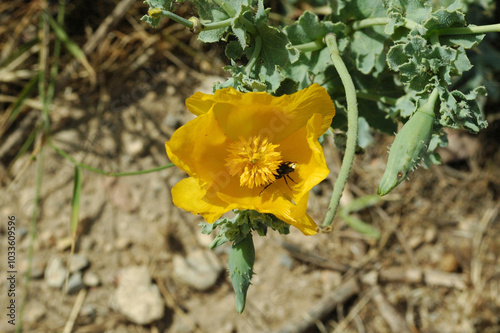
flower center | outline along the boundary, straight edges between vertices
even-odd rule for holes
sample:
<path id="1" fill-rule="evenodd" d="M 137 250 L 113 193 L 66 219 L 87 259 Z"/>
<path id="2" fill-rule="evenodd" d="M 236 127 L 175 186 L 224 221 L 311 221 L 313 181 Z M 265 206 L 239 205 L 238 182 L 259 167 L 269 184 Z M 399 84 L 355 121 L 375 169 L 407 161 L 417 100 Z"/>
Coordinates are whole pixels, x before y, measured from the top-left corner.
<path id="1" fill-rule="evenodd" d="M 225 166 L 227 166 L 231 176 L 238 176 L 240 179 L 240 186 L 245 186 L 249 188 L 264 186 L 276 180 L 276 172 L 279 166 L 282 162 L 281 152 L 277 151 L 280 145 L 270 143 L 267 138 L 263 138 L 256 136 L 248 139 L 240 137 L 239 140 L 229 145 L 228 152 L 229 152 Z"/>

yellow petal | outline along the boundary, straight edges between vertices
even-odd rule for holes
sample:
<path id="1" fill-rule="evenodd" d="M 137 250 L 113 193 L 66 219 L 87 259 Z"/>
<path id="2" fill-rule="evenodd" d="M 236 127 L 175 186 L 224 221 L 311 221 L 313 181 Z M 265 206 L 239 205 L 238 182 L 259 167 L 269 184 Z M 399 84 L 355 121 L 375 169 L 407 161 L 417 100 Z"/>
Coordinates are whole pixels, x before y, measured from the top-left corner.
<path id="1" fill-rule="evenodd" d="M 218 124 L 212 112 L 208 112 L 190 121 L 186 124 L 175 131 L 171 138 L 165 145 L 170 160 L 183 171 L 196 178 L 200 184 L 209 183 L 217 183 L 221 186 L 225 184 L 228 180 L 229 175 L 224 165 L 227 154 L 228 139 Z"/>
<path id="2" fill-rule="evenodd" d="M 194 114 L 199 116 L 208 112 L 214 103 L 214 97 L 215 96 L 199 92 L 197 92 L 187 99 L 185 103 L 188 110 Z"/>
<path id="3" fill-rule="evenodd" d="M 206 192 L 193 177 L 189 177 L 178 182 L 172 189 L 172 202 L 178 207 L 197 215 L 202 215 L 208 223 L 212 223 L 218 219 L 223 214 L 228 211 L 226 203 L 216 198 L 210 198 L 206 194 Z"/>
<path id="4" fill-rule="evenodd" d="M 263 92 L 243 93 L 237 91 L 232 88 L 228 88 L 216 91 L 212 108 L 219 123 L 224 132 L 235 141 L 240 136 L 248 137 L 253 136 L 263 136 L 274 142 L 281 141 L 305 125 L 315 112 L 323 116 L 321 130 L 318 134 L 323 134 L 328 128 L 335 113 L 335 107 L 326 90 L 317 84 L 313 85 L 294 94 L 275 97 Z"/>
<path id="5" fill-rule="evenodd" d="M 306 126 L 297 131 L 281 142 L 280 141 L 281 152 L 284 160 L 295 162 L 297 166 L 295 172 L 289 176 L 298 184 L 290 184 L 293 190 L 290 192 L 293 200 L 297 202 L 315 186 L 327 177 L 329 173 L 322 148 L 317 139 L 318 135 L 322 130 L 322 124 L 323 122 L 321 114 L 316 114 L 308 121 Z M 286 192 L 286 184 L 281 183 L 281 189 Z"/>

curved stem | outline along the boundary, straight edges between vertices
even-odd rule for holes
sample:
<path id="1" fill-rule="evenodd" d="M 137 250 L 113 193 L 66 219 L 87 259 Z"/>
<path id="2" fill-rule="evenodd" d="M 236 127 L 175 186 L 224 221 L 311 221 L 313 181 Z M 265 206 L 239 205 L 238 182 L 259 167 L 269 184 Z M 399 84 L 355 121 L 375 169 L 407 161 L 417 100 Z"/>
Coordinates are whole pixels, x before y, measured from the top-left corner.
<path id="1" fill-rule="evenodd" d="M 231 25 L 233 20 L 233 18 L 230 18 L 225 20 L 211 23 L 201 24 L 201 31 L 213 30 L 227 27 Z"/>
<path id="2" fill-rule="evenodd" d="M 262 42 L 262 38 L 260 35 L 256 35 L 255 40 L 255 47 L 250 59 L 248 63 L 245 68 L 245 71 L 247 75 L 249 75 L 255 64 L 259 56 L 261 50 Z"/>
<path id="3" fill-rule="evenodd" d="M 291 47 L 296 49 L 302 52 L 311 52 L 323 49 L 325 46 L 325 45 L 322 40 L 317 40 L 315 41 L 314 41 L 302 44 L 295 45 L 291 45 Z"/>
<path id="4" fill-rule="evenodd" d="M 163 16 L 167 17 L 185 26 L 188 28 L 192 29 L 194 24 L 193 22 L 188 20 L 169 11 L 164 10 L 158 11 L 158 7 L 154 9 L 150 9 L 148 13 L 148 15 L 152 16 L 156 16 L 160 14 Z"/>
<path id="5" fill-rule="evenodd" d="M 330 33 L 325 36 L 325 42 L 330 51 L 332 61 L 340 77 L 346 93 L 348 125 L 346 149 L 338 177 L 334 185 L 334 189 L 330 201 L 329 207 L 323 223 L 323 227 L 331 225 L 335 216 L 340 200 L 344 188 L 346 183 L 353 163 L 356 147 L 358 132 L 358 113 L 356 92 L 354 84 L 350 75 L 339 53 L 335 34 Z"/>
<path id="6" fill-rule="evenodd" d="M 175 164 L 171 163 L 162 166 L 150 169 L 137 171 L 127 172 L 107 172 L 103 170 L 99 169 L 93 167 L 77 161 L 77 160 L 59 148 L 50 143 L 50 147 L 56 151 L 60 155 L 68 160 L 77 166 L 88 170 L 95 173 L 107 176 L 116 177 L 138 175 L 155 172 L 172 167 Z"/>

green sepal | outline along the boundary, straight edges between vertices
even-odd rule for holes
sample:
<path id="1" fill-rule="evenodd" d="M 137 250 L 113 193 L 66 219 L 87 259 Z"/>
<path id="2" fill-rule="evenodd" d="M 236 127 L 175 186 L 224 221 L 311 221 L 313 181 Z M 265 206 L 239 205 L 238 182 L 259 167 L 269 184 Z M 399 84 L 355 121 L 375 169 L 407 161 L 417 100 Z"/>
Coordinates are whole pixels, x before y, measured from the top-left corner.
<path id="1" fill-rule="evenodd" d="M 251 283 L 251 279 L 253 274 L 253 268 L 255 260 L 255 250 L 251 233 L 249 233 L 246 237 L 233 243 L 229 256 L 228 269 L 229 267 L 229 273 L 236 297 L 236 311 L 241 314 L 245 307 L 246 297 L 247 291 Z"/>

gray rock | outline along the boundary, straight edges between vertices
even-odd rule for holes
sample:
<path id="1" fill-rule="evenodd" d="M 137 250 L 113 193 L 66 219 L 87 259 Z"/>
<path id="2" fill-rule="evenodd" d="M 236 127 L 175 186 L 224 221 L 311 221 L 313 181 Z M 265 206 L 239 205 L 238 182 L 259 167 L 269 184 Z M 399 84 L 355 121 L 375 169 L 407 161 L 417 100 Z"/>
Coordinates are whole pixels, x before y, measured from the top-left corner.
<path id="1" fill-rule="evenodd" d="M 99 285 L 100 285 L 101 282 L 99 276 L 96 274 L 92 272 L 85 272 L 83 276 L 83 282 L 86 286 L 91 287 L 95 287 Z"/>
<path id="2" fill-rule="evenodd" d="M 81 254 L 74 254 L 71 259 L 70 270 L 72 273 L 80 271 L 88 267 L 90 263 L 88 258 L 85 255 Z"/>
<path id="3" fill-rule="evenodd" d="M 151 283 L 151 277 L 146 266 L 136 266 L 134 267 L 128 267 L 121 270 L 119 276 L 119 284 L 114 296 L 113 305 L 114 309 L 123 314 L 133 323 L 141 325 L 147 325 L 163 317 L 164 313 L 164 304 L 162 298 L 156 285 Z"/>
<path id="4" fill-rule="evenodd" d="M 85 287 L 83 281 L 81 272 L 75 272 L 69 277 L 65 292 L 68 294 L 72 294 L 76 293 Z"/>
<path id="5" fill-rule="evenodd" d="M 209 289 L 214 285 L 223 269 L 224 269 L 217 256 L 213 252 L 204 250 L 197 250 L 184 258 L 180 256 L 174 256 L 173 261 L 173 271 L 174 275 L 180 282 L 185 283 L 199 290 L 203 291 Z"/>
<path id="6" fill-rule="evenodd" d="M 60 258 L 54 258 L 49 261 L 45 270 L 45 281 L 48 286 L 56 288 L 61 288 L 65 282 L 67 271 L 64 266 Z"/>

